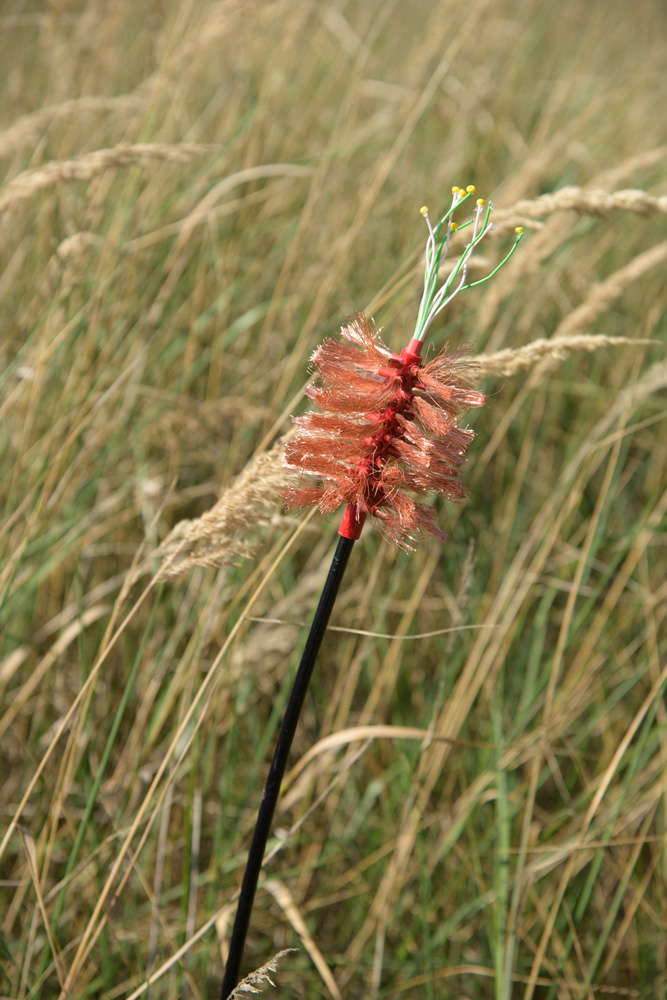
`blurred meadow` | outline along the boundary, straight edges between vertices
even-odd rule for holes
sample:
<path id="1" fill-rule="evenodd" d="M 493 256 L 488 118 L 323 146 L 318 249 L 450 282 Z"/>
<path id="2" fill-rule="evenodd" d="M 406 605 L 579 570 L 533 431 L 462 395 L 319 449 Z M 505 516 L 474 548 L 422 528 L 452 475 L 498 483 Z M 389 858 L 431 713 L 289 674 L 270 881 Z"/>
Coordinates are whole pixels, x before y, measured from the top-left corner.
<path id="1" fill-rule="evenodd" d="M 412 333 L 421 291 L 426 230 L 418 208 L 447 209 L 453 184 L 472 184 L 495 204 L 497 228 L 475 259 L 475 277 L 488 273 L 509 249 L 515 224 L 527 230 L 515 257 L 490 283 L 461 296 L 426 337 L 434 346 L 472 344 L 488 405 L 468 416 L 477 436 L 468 453 L 466 503 L 439 506 L 438 522 L 450 539 L 401 553 L 369 527 L 355 547 L 295 742 L 248 938 L 245 972 L 289 946 L 268 994 L 296 998 L 647 998 L 667 997 L 667 891 L 666 534 L 667 15 L 662 1 L 542 4 L 537 0 L 405 1 L 201 0 L 54 0 L 44 4 L 7 0 L 0 10 L 0 748 L 0 994 L 7 998 L 216 997 L 252 825 L 300 645 L 334 548 L 338 520 L 282 512 L 281 440 L 301 410 L 310 354 L 357 309 L 373 315 L 391 349 L 400 349 Z"/>

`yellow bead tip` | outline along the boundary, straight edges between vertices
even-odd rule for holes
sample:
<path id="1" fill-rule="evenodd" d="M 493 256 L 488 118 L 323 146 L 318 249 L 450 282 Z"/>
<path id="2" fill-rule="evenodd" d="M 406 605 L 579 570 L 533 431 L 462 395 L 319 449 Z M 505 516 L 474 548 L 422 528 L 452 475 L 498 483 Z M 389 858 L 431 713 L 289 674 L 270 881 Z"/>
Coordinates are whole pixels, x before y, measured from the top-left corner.
<path id="1" fill-rule="evenodd" d="M 485 199 L 480 198 L 476 200 L 476 204 L 478 207 L 482 207 L 486 205 L 486 203 Z"/>
<path id="2" fill-rule="evenodd" d="M 450 229 L 452 232 L 456 231 L 459 227 L 457 223 L 453 222 L 451 223 L 450 224 Z"/>
<path id="3" fill-rule="evenodd" d="M 524 227 L 520 226 L 514 228 L 516 229 L 514 230 L 516 234 L 522 234 L 524 231 Z"/>
<path id="4" fill-rule="evenodd" d="M 420 208 L 420 213 L 423 217 L 427 217 L 429 211 L 428 206 L 425 205 Z"/>
<path id="5" fill-rule="evenodd" d="M 469 195 L 470 194 L 474 193 L 476 189 L 475 185 L 469 185 L 466 187 L 466 191 Z"/>

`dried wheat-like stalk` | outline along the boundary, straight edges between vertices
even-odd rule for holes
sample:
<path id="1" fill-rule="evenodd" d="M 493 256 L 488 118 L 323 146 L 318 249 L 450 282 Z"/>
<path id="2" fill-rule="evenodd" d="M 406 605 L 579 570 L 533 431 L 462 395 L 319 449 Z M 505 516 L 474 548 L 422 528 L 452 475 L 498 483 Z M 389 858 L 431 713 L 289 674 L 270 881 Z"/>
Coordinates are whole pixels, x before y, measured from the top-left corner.
<path id="1" fill-rule="evenodd" d="M 557 362 L 566 360 L 573 352 L 592 352 L 600 348 L 618 346 L 656 343 L 652 340 L 601 335 L 587 335 L 583 334 L 553 339 L 538 339 L 520 348 L 503 350 L 490 354 L 484 354 L 468 359 L 468 366 L 476 371 L 478 376 L 495 376 L 510 377 L 527 370 L 546 360 Z"/>
<path id="2" fill-rule="evenodd" d="M 41 137 L 44 133 L 55 121 L 85 113 L 119 112 L 132 111 L 141 108 L 146 102 L 144 98 L 131 94 L 127 94 L 114 97 L 98 96 L 75 98 L 31 112 L 20 117 L 10 126 L 0 134 L 0 158 L 9 157 L 26 145 Z"/>
<path id="3" fill-rule="evenodd" d="M 179 45 L 175 49 L 159 72 L 159 76 L 164 79 L 169 77 L 173 78 L 194 60 L 201 57 L 201 52 L 215 43 L 229 33 L 235 25 L 238 18 L 246 21 L 253 17 L 258 5 L 250 0 L 220 0 L 204 8 L 205 13 L 202 22 L 194 26 Z"/>
<path id="4" fill-rule="evenodd" d="M 635 408 L 650 396 L 667 388 L 667 361 L 661 360 L 648 369 L 636 383 L 632 384 L 620 392 L 618 396 L 598 425 L 597 434 L 591 440 L 598 440 L 602 435 L 626 409 Z"/>
<path id="5" fill-rule="evenodd" d="M 248 534 L 255 526 L 269 524 L 277 515 L 278 499 L 282 494 L 290 477 L 281 464 L 286 437 L 282 437 L 269 451 L 254 457 L 213 507 L 197 519 L 179 521 L 155 553 L 163 561 L 160 576 L 175 577 L 197 566 L 210 566 L 217 567 L 230 564 L 247 557 L 254 551 L 254 543 L 248 540 Z"/>
<path id="6" fill-rule="evenodd" d="M 635 282 L 649 270 L 667 260 L 667 240 L 638 255 L 628 264 L 591 288 L 585 301 L 565 317 L 554 333 L 554 339 L 568 338 L 589 326 L 608 309 L 612 302 L 619 297 L 624 290 Z"/>
<path id="7" fill-rule="evenodd" d="M 288 954 L 298 952 L 297 948 L 289 948 L 280 951 L 268 962 L 241 980 L 229 996 L 229 1000 L 240 1000 L 248 994 L 257 994 L 264 991 L 266 987 L 275 985 L 271 979 L 269 974 L 277 971 L 279 962 Z"/>
<path id="8" fill-rule="evenodd" d="M 40 293 L 47 297 L 53 294 L 60 281 L 66 289 L 81 279 L 85 265 L 89 261 L 91 252 L 105 246 L 105 240 L 93 232 L 87 231 L 78 231 L 60 242 L 46 266 L 40 286 Z"/>
<path id="9" fill-rule="evenodd" d="M 6 184 L 0 191 L 0 214 L 28 199 L 38 192 L 62 181 L 70 182 L 91 179 L 110 169 L 125 168 L 152 160 L 187 162 L 196 157 L 219 151 L 219 146 L 208 144 L 184 143 L 139 143 L 135 144 L 120 144 L 114 147 L 101 149 L 67 160 L 49 162 L 43 166 L 25 171 Z"/>
<path id="10" fill-rule="evenodd" d="M 626 211 L 646 216 L 654 213 L 667 214 L 667 196 L 653 196 L 640 189 L 627 189 L 614 192 L 610 192 L 600 189 L 588 189 L 573 186 L 563 188 L 555 192 L 542 195 L 534 199 L 523 199 L 517 202 L 510 208 L 497 212 L 493 219 L 499 232 L 508 231 L 515 227 L 517 220 L 526 224 L 557 212 L 574 211 L 582 215 L 604 217 L 615 211 Z"/>
<path id="11" fill-rule="evenodd" d="M 618 163 L 613 167 L 604 170 L 596 176 L 595 181 L 598 186 L 607 189 L 613 189 L 618 187 L 640 170 L 646 170 L 664 164 L 667 159 L 667 146 L 663 145 L 635 153 Z"/>
<path id="12" fill-rule="evenodd" d="M 221 199 L 229 194 L 233 189 L 246 183 L 267 178 L 281 177 L 310 178 L 316 173 L 312 167 L 289 163 L 263 164 L 238 171 L 217 182 L 179 224 L 179 234 L 170 255 L 169 263 L 176 258 L 191 235 L 196 226 L 210 219 L 213 211 Z"/>
<path id="13" fill-rule="evenodd" d="M 521 200 L 514 205 L 513 214 L 523 215 L 533 218 L 551 214 L 556 211 L 575 211 L 581 214 L 603 217 L 615 211 L 627 211 L 642 215 L 648 215 L 654 212 L 667 214 L 667 196 L 656 197 L 638 189 L 628 189 L 612 192 L 599 189 L 585 189 L 573 186 L 563 188 L 551 194 L 545 194 L 533 200 Z"/>

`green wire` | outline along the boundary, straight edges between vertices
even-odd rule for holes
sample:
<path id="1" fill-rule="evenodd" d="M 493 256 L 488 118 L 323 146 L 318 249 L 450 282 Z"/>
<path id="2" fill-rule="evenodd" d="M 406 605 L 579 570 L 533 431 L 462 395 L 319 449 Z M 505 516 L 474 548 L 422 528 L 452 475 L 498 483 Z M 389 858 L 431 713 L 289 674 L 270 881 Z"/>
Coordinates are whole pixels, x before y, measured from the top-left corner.
<path id="1" fill-rule="evenodd" d="M 448 223 L 455 209 L 474 192 L 469 191 L 456 201 L 435 227 L 430 226 L 427 209 L 422 209 L 422 213 L 426 219 L 429 227 L 429 239 L 426 252 L 433 239 L 433 248 L 425 266 L 424 279 L 424 290 L 420 304 L 414 334 L 415 339 L 422 340 L 428 328 L 444 306 L 458 293 L 488 281 L 505 265 L 515 251 L 523 235 L 521 227 L 516 229 L 517 236 L 511 249 L 503 259 L 488 275 L 476 281 L 467 283 L 448 294 L 463 270 L 464 274 L 476 246 L 492 227 L 489 222 L 493 206 L 492 201 L 488 203 L 480 231 L 467 246 L 456 266 L 439 291 L 437 291 L 437 282 L 440 265 L 452 231 L 450 223 L 447 226 L 445 235 L 441 237 L 443 226 Z M 457 231 L 467 228 L 474 223 L 470 220 L 457 227 Z M 478 222 L 481 215 L 480 210 L 474 222 Z"/>

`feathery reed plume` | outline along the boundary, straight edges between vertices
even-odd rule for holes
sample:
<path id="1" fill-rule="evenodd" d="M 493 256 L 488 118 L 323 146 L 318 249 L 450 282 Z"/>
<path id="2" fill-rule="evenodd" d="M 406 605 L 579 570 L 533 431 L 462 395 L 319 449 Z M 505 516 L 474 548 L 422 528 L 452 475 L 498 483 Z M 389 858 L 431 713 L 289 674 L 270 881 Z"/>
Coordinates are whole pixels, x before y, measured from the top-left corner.
<path id="1" fill-rule="evenodd" d="M 499 376 L 510 377 L 540 365 L 540 372 L 544 374 L 559 362 L 565 361 L 572 353 L 579 352 L 591 353 L 603 347 L 647 345 L 658 342 L 656 340 L 616 336 L 581 334 L 559 338 L 537 339 L 522 347 L 505 349 L 489 354 L 483 354 L 467 360 L 468 365 L 480 376 Z M 544 362 L 549 362 L 548 369 L 544 367 Z"/>
<path id="2" fill-rule="evenodd" d="M 269 974 L 277 971 L 279 962 L 288 954 L 298 952 L 297 948 L 288 948 L 280 951 L 269 961 L 251 973 L 240 982 L 230 995 L 230 1000 L 239 1000 L 249 994 L 253 995 L 258 994 L 269 986 L 275 986 Z"/>
<path id="3" fill-rule="evenodd" d="M 248 540 L 249 531 L 255 526 L 270 523 L 276 516 L 276 497 L 282 494 L 289 476 L 280 464 L 285 438 L 280 438 L 270 450 L 254 457 L 221 496 L 215 505 L 198 518 L 179 520 L 155 552 L 162 562 L 160 576 L 173 577 L 179 576 L 197 566 L 210 566 L 219 567 L 248 557 L 254 550 L 253 542 Z"/>
<path id="4" fill-rule="evenodd" d="M 10 126 L 0 133 L 0 160 L 16 154 L 23 146 L 36 142 L 59 119 L 103 112 L 118 113 L 128 113 L 135 112 L 145 105 L 146 101 L 138 95 L 126 94 L 114 97 L 98 96 L 86 96 L 70 99 L 51 106 L 47 106 L 21 116 Z"/>
<path id="5" fill-rule="evenodd" d="M 557 211 L 574 211 L 579 214 L 603 217 L 614 211 L 626 211 L 641 215 L 649 215 L 656 212 L 667 215 L 667 196 L 653 196 L 640 189 L 627 189 L 611 192 L 597 188 L 587 189 L 574 186 L 569 186 L 533 199 L 519 200 L 511 210 L 514 217 L 539 218 Z"/>
<path id="6" fill-rule="evenodd" d="M 120 144 L 110 148 L 99 149 L 67 160 L 51 161 L 43 166 L 24 171 L 0 189 L 0 214 L 16 206 L 41 190 L 55 185 L 60 181 L 90 180 L 109 169 L 124 168 L 154 160 L 187 163 L 195 157 L 219 151 L 220 147 L 209 144 L 183 143 L 139 143 L 135 144 Z"/>
<path id="7" fill-rule="evenodd" d="M 563 339 L 579 333 L 591 324 L 608 309 L 611 304 L 631 285 L 650 269 L 662 265 L 667 259 L 667 240 L 648 249 L 634 258 L 626 265 L 616 271 L 603 281 L 592 286 L 585 300 L 562 320 L 553 335 L 554 341 Z"/>

